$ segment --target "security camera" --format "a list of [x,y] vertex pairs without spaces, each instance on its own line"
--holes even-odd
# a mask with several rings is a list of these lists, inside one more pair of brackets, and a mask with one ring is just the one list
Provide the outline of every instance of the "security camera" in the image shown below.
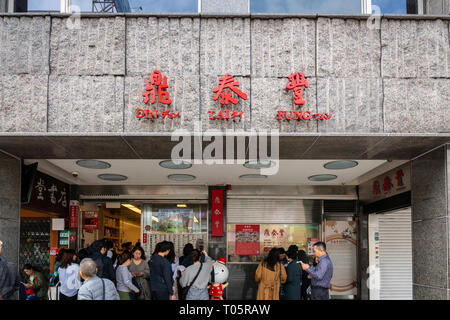
[[78,177],[79,173],[75,171],[74,172],[73,170],[72,175],[74,178]]

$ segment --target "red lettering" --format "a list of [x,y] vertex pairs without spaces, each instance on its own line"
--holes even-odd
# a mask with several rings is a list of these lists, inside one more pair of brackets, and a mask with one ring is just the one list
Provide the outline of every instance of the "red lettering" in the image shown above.
[[306,120],[310,120],[311,118],[311,111],[305,111],[303,114],[303,119]]
[[145,114],[145,111],[142,109],[136,109],[136,117],[139,118],[143,118]]
[[212,120],[214,120],[214,115],[216,112],[217,111],[209,110],[206,112],[210,114],[210,115],[209,119]]

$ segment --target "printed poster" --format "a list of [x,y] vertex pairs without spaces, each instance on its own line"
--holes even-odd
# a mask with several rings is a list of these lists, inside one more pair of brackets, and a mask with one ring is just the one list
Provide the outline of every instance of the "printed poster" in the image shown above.
[[235,245],[236,255],[260,255],[260,225],[236,225],[236,229],[235,238],[236,236]]

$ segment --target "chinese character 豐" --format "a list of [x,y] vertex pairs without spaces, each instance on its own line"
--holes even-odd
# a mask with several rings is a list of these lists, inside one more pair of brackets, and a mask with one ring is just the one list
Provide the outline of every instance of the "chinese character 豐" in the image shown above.
[[308,88],[309,84],[305,77],[304,73],[293,73],[288,77],[289,81],[286,85],[286,89],[289,90],[293,90],[294,92],[294,104],[297,105],[304,105],[305,101],[302,96],[303,92],[303,88],[302,87]]
[[[158,90],[158,97],[159,101],[163,104],[170,105],[171,101],[169,98],[169,92],[164,89],[168,88],[167,80],[166,76],[162,77],[161,72],[155,69],[150,76],[150,83],[146,78],[144,79],[146,84],[145,89],[146,91],[141,94],[144,98],[144,103],[147,105],[150,99],[151,104],[154,104],[156,100],[156,86]],[[151,100],[149,97],[151,94]],[[162,78],[162,83],[160,82]]]
[[219,86],[212,90],[214,93],[218,93],[213,98],[214,101],[217,101],[220,96],[220,105],[228,105],[230,102],[236,105],[239,101],[232,96],[233,91],[237,95],[244,100],[248,99],[247,98],[247,94],[244,93],[237,88],[237,87],[241,86],[239,82],[235,82],[234,78],[227,73],[223,78],[219,78]]

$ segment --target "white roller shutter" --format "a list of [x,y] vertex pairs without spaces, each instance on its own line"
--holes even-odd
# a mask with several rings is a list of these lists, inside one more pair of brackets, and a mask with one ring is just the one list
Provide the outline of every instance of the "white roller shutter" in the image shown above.
[[380,214],[375,215],[378,221],[379,249],[379,300],[412,300],[413,296],[412,289],[412,245],[411,208],[408,209]]

